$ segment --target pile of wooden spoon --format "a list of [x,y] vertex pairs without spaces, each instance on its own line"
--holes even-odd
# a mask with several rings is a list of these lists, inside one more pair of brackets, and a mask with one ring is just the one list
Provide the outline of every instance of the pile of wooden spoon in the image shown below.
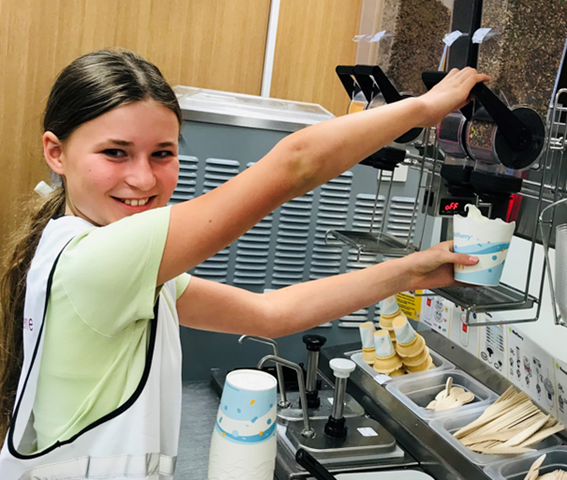
[[545,453],[537,459],[531,466],[528,472],[524,478],[524,480],[567,480],[567,472],[560,470],[556,470],[548,473],[541,476],[539,474],[539,470],[542,464],[546,457]]
[[545,415],[539,408],[534,405],[526,393],[519,393],[511,386],[494,404],[488,407],[478,419],[454,433],[454,436],[470,449],[478,453],[491,454],[518,454],[533,451],[529,447],[564,429],[563,425],[549,415]]
[[452,387],[453,382],[453,378],[449,377],[447,380],[446,387],[436,395],[435,399],[426,406],[426,410],[440,411],[452,409],[459,407],[474,400],[475,396],[470,392],[465,391],[462,387]]

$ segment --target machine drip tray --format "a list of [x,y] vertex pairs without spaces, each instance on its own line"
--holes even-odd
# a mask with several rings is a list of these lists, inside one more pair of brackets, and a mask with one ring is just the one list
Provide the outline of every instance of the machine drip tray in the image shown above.
[[501,311],[528,309],[532,308],[537,301],[535,297],[529,295],[525,298],[525,293],[505,284],[500,284],[496,286],[469,286],[465,287],[455,286],[435,289],[431,290],[436,294],[441,296],[463,308],[468,309],[473,313],[477,313]]
[[[287,392],[287,398],[291,403],[292,407],[285,409],[278,408],[277,416],[279,424],[286,425],[290,422],[300,422],[302,425],[303,414],[300,405],[300,397],[299,392]],[[323,390],[319,392],[321,404],[319,408],[315,409],[308,409],[310,420],[326,420],[332,414],[333,408],[333,398],[334,390]],[[356,417],[364,415],[364,410],[361,405],[348,394],[345,394],[343,409],[343,416],[347,417]]]
[[401,457],[405,454],[397,447],[394,437],[375,420],[365,417],[346,418],[348,432],[346,438],[340,439],[329,437],[323,432],[327,420],[315,420],[310,422],[316,434],[313,438],[307,438],[301,435],[303,426],[302,422],[294,422],[287,425],[285,435],[293,451],[303,448],[313,455],[321,464],[340,465],[361,464],[374,463],[381,460]]
[[407,245],[392,235],[384,233],[378,233],[362,232],[342,230],[330,230],[327,236],[331,236],[345,244],[354,247],[361,253],[377,253],[393,256],[405,256],[418,250],[413,244]]

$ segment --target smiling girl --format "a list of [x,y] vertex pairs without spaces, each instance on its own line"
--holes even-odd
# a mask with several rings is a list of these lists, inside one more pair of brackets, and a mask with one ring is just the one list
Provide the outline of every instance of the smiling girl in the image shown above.
[[452,253],[448,244],[355,272],[297,285],[262,295],[190,276],[185,272],[226,247],[280,205],[339,175],[413,127],[434,125],[446,114],[468,103],[471,87],[489,78],[471,69],[455,71],[426,95],[319,124],[288,136],[254,166],[204,196],[170,207],[165,207],[177,183],[181,113],[175,96],[156,67],[129,51],[98,51],[77,59],[59,75],[48,100],[44,121],[43,150],[48,166],[64,180],[62,186],[41,200],[20,233],[16,234],[0,288],[0,373],[2,426],[0,436],[6,438],[0,456],[0,479],[132,478],[149,479],[172,478],[175,468],[181,409],[181,352],[178,324],[206,330],[277,337],[316,326],[372,304],[399,291],[453,284],[453,262],[471,266],[477,259]]

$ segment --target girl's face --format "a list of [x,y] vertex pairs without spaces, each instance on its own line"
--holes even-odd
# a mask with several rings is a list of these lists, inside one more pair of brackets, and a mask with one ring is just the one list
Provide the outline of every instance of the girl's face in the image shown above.
[[75,130],[63,144],[50,132],[44,133],[44,150],[47,161],[54,171],[64,176],[67,196],[67,213],[79,216],[96,225],[104,226],[133,214],[160,207],[165,206],[176,186],[179,171],[178,152],[179,125],[176,115],[169,109],[151,100],[121,106],[85,123]]

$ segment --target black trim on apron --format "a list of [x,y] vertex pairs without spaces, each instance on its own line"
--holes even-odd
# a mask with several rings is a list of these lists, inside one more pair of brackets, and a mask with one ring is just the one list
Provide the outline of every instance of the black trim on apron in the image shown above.
[[43,330],[45,325],[46,315],[55,269],[61,255],[71,240],[70,240],[58,254],[53,265],[48,278],[42,325],[38,334],[38,338],[24,385],[12,417],[9,432],[8,430],[7,443],[8,449],[11,455],[22,460],[38,458],[51,452],[57,448],[73,442],[80,436],[102,424],[115,418],[123,413],[131,407],[140,396],[148,380],[155,348],[156,335],[159,309],[159,295],[154,308],[154,318],[150,320],[151,324],[150,336],[144,369],[140,382],[130,398],[123,404],[115,410],[109,413],[92,423],[70,438],[62,442],[58,441],[46,449],[36,453],[28,455],[24,455],[18,452],[14,446],[13,439],[14,430],[11,426],[15,425],[23,397],[32,371],[34,366],[43,334]]

